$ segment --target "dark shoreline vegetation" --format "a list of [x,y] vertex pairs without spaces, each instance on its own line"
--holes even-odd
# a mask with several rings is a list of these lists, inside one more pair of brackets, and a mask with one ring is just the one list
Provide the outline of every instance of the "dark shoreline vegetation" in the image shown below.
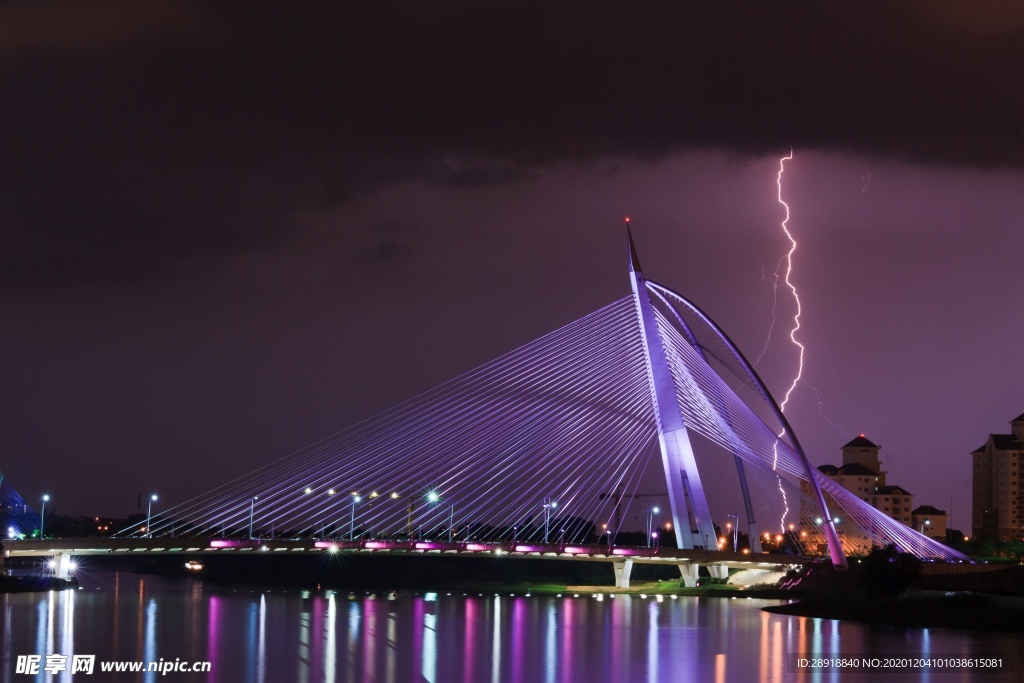
[[947,595],[919,598],[877,598],[869,600],[836,599],[820,596],[808,597],[792,603],[761,608],[766,612],[803,617],[856,621],[897,626],[932,628],[948,628],[1015,633],[1024,633],[1024,602],[1015,607],[995,604],[987,595],[954,593]]
[[[852,560],[849,571],[835,572],[828,563],[814,563],[790,574],[788,583],[740,588],[702,575],[697,588],[683,587],[676,566],[634,564],[630,589],[616,589],[610,564],[510,558],[465,558],[455,561],[439,557],[380,557],[326,556],[254,558],[216,556],[202,557],[203,569],[198,573],[185,569],[183,555],[135,558],[81,557],[78,580],[88,586],[90,572],[116,570],[137,572],[173,578],[200,577],[211,586],[277,586],[350,592],[449,592],[455,594],[558,595],[621,594],[786,600],[790,603],[763,608],[768,612],[805,617],[849,620],[910,627],[939,627],[1024,633],[1024,565],[1008,564],[988,566],[986,572],[923,573],[918,561],[885,550],[868,557]],[[65,586],[53,578],[3,577],[0,592],[75,588],[78,582]],[[23,560],[9,564],[24,571],[39,564]]]

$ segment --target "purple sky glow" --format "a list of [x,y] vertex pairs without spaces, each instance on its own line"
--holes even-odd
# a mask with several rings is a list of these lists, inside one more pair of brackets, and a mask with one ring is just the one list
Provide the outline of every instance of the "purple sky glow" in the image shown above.
[[[296,6],[270,2],[256,4],[6,3],[0,17],[0,470],[29,501],[50,493],[49,513],[121,515],[135,511],[137,493],[178,501],[324,437],[630,293],[622,217],[629,215],[646,276],[685,295],[709,313],[753,361],[765,346],[774,301],[770,278],[787,249],[775,182],[779,157],[794,149],[782,181],[797,249],[792,277],[803,301],[804,378],[785,411],[814,464],[839,463],[841,445],[861,432],[880,445],[889,481],[909,489],[919,503],[952,510],[955,527],[969,529],[970,452],[1024,409],[1024,137],[1022,11],[1018,3],[931,3],[651,5],[397,3]],[[796,351],[787,337],[795,306],[780,285],[774,332],[757,370],[780,401],[796,369]]]

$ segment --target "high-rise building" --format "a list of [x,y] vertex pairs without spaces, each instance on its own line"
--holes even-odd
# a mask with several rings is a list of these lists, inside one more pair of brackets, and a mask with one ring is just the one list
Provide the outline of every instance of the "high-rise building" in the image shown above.
[[1020,495],[1021,468],[1024,464],[1024,413],[1011,421],[1011,434],[990,434],[985,444],[972,453],[973,482],[972,493],[972,533],[974,537],[1024,538],[1024,499]]

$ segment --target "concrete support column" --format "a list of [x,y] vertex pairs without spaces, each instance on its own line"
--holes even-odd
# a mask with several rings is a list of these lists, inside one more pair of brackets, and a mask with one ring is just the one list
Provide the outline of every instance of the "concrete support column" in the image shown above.
[[630,576],[633,564],[632,560],[627,559],[613,562],[613,566],[615,578],[615,584],[616,588],[629,588],[629,584]]
[[709,572],[711,577],[719,579],[727,579],[729,575],[727,566],[719,564],[714,564],[709,567]]
[[680,570],[685,587],[696,587],[699,574],[699,565],[687,563],[678,565]]
[[57,578],[66,579],[70,578],[71,571],[70,566],[73,557],[67,553],[58,553],[53,556],[54,566],[54,574]]

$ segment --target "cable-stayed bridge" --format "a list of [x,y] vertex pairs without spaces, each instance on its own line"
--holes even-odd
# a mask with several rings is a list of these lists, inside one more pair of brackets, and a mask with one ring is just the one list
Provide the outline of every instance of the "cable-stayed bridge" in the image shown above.
[[[620,582],[628,582],[629,561],[670,561],[695,581],[697,563],[722,567],[761,558],[780,564],[797,558],[765,556],[762,539],[805,556],[825,552],[837,568],[846,568],[846,555],[889,544],[923,558],[960,562],[968,558],[885,515],[814,468],[765,384],[722,329],[689,299],[644,277],[627,225],[631,294],[540,338],[354,426],[170,508],[96,547],[96,551],[173,552],[228,550],[267,552],[414,552],[459,554],[499,553],[615,562]],[[69,541],[22,541],[7,544],[9,554],[76,554],[96,545]],[[630,508],[644,530],[632,551],[623,546],[629,530],[608,525],[620,517],[619,502],[651,495],[644,509]],[[741,558],[729,537],[743,528],[749,539],[749,555]]]

